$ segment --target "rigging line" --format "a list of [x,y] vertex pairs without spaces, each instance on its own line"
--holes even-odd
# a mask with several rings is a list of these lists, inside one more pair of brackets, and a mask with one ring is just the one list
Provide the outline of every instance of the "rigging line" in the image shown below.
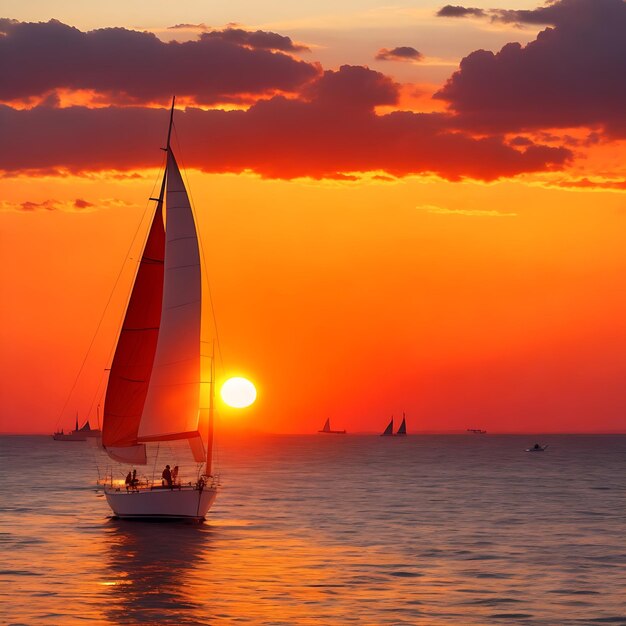
[[[214,437],[214,465],[215,469],[214,473],[219,475],[221,471],[221,451],[219,437]],[[219,411],[215,411],[215,420],[218,425],[221,417]]]
[[[93,407],[96,400],[100,392],[100,390],[106,374],[106,370],[103,370],[95,392],[92,399],[87,415],[87,420],[92,413]],[[100,428],[99,423],[97,428]]]
[[[208,274],[208,267],[202,237],[198,237],[201,256],[204,269],[204,277],[207,287],[218,350],[222,369],[224,370],[223,354],[222,352],[212,292]],[[175,122],[173,124],[174,135],[177,146],[179,152],[183,175],[187,184],[187,189],[193,214],[197,228],[198,222],[198,216],[192,194],[186,167],[182,156],[182,152]]]
[[[150,200],[148,200],[141,217],[121,266],[114,283],[88,348],[75,379],[57,419],[57,428],[68,405],[94,344],[109,306],[129,257],[134,244],[149,207]],[[163,165],[159,171],[159,176],[155,179],[150,196],[152,196],[160,175]]]

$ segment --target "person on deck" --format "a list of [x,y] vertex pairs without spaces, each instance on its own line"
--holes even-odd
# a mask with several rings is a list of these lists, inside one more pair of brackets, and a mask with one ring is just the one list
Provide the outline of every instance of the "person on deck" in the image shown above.
[[176,484],[179,470],[179,467],[175,465],[171,473],[171,476],[173,484]]
[[138,470],[134,469],[133,470],[131,482],[131,486],[135,489],[139,481],[137,478],[137,471]]
[[132,475],[130,471],[129,471],[125,479],[126,490],[128,491],[129,489],[132,485]]
[[172,476],[169,464],[168,463],[162,473],[162,485],[165,486],[172,487]]

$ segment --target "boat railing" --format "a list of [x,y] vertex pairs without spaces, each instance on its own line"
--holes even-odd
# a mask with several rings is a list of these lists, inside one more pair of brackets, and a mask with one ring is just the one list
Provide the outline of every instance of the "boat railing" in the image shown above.
[[179,481],[170,485],[165,484],[160,480],[148,480],[138,481],[133,484],[126,484],[125,481],[108,476],[103,480],[98,481],[98,485],[102,485],[109,491],[135,493],[145,491],[187,490],[192,489],[197,490],[201,490],[205,488],[216,488],[219,484],[219,476],[201,477],[197,482],[189,481]]

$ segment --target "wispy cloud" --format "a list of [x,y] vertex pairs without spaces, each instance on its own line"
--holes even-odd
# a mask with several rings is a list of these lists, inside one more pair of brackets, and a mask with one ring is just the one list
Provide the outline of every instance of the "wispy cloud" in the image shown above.
[[203,31],[207,31],[211,28],[204,23],[192,24],[194,23],[180,23],[175,25],[167,27],[168,30],[190,30]]
[[81,198],[77,198],[73,200],[65,200],[61,201],[53,199],[48,199],[41,201],[26,201],[20,202],[0,201],[0,212],[16,211],[29,213],[45,211],[52,212],[69,212],[80,213],[91,212],[102,209],[133,206],[132,204],[120,199],[112,198],[99,199],[92,202]]
[[502,212],[494,210],[464,209],[451,209],[434,205],[420,205],[415,208],[422,211],[434,214],[445,215],[457,215],[483,217],[511,217],[519,215],[513,212]]

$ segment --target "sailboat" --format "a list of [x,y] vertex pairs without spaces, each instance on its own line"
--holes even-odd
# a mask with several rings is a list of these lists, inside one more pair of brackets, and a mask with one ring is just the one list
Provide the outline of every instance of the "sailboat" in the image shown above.
[[75,427],[73,431],[66,433],[61,429],[60,431],[56,431],[52,436],[55,441],[86,441],[87,437],[87,433],[81,432],[83,429],[79,429],[78,422],[78,412],[75,419]]
[[83,426],[78,430],[78,433],[88,438],[91,437],[101,437],[101,429],[95,429],[91,428],[89,420],[87,420]]
[[403,417],[402,422],[396,433],[396,436],[405,436],[407,435],[406,428],[406,421],[405,414],[403,411]]
[[174,111],[174,98],[170,113],[166,148],[167,162],[156,204],[156,208],[141,257],[111,367],[105,398],[102,433],[102,447],[112,459],[131,466],[147,464],[147,445],[155,443],[186,440],[196,463],[205,463],[195,482],[182,485],[170,476],[157,483],[131,481],[130,489],[113,481],[112,474],[104,489],[106,500],[116,517],[203,520],[217,495],[217,480],[212,473],[213,414],[215,369],[212,357],[206,442],[200,434],[201,316],[202,301],[201,270],[198,236],[190,201],[170,143]]
[[318,433],[335,434],[346,434],[347,430],[332,430],[330,426],[330,418],[327,418],[327,419],[322,429],[318,431]]
[[382,432],[381,436],[393,436],[393,421],[394,423],[393,416],[392,416],[390,421],[383,433]]

